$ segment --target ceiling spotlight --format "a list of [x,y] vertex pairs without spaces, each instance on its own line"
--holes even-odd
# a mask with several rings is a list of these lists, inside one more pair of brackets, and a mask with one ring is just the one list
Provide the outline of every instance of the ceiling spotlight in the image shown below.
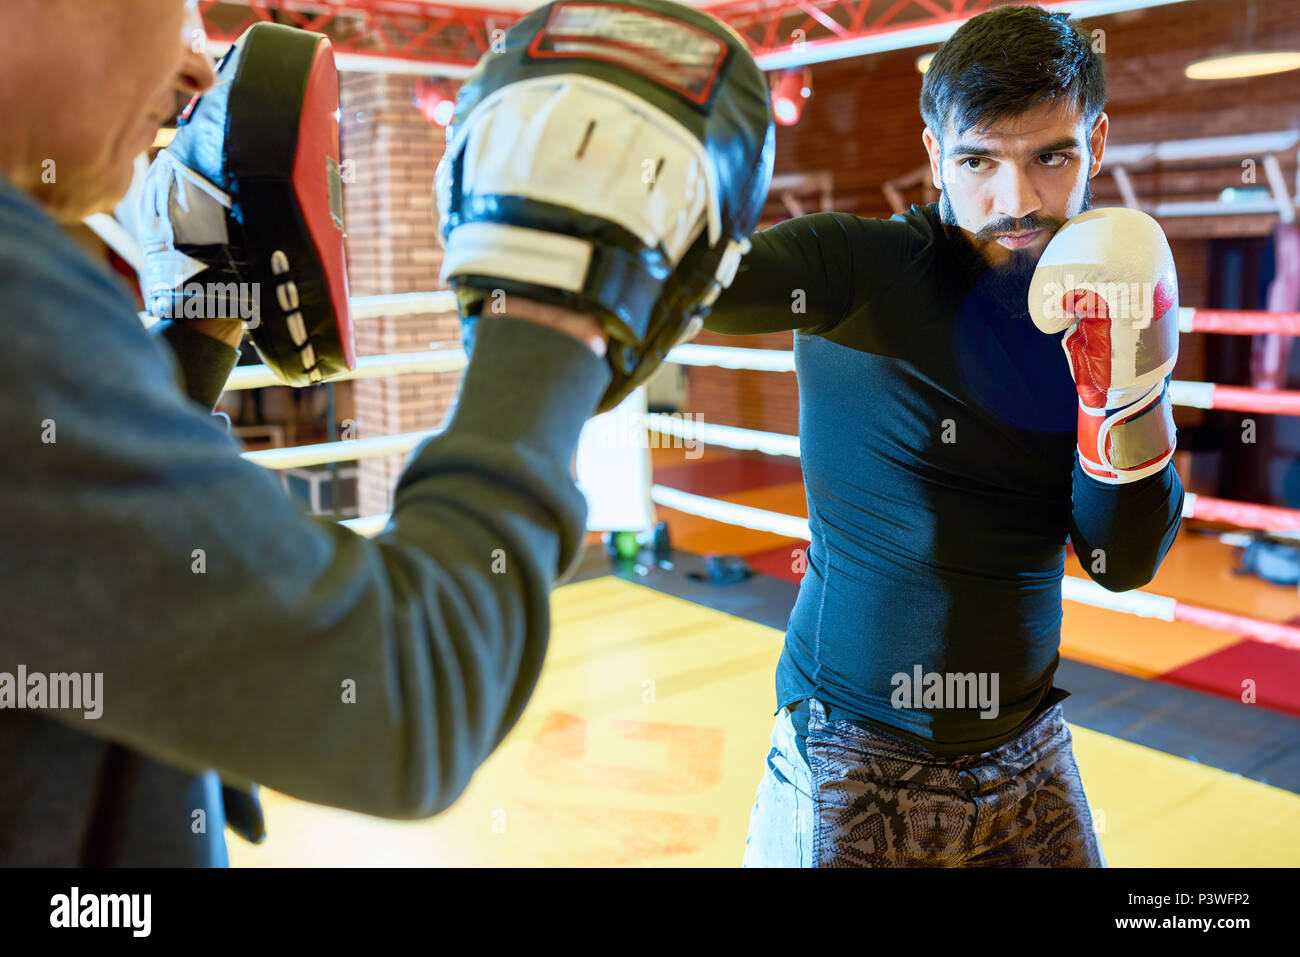
[[1211,57],[1190,63],[1185,69],[1185,77],[1196,80],[1211,80],[1249,77],[1300,69],[1300,51],[1281,51],[1277,52],[1250,52]]
[[427,78],[422,78],[416,83],[415,104],[430,122],[441,127],[447,127],[454,117],[455,107],[455,91],[449,82]]
[[810,98],[812,91],[812,74],[808,67],[785,70],[778,79],[772,92],[772,105],[774,117],[777,123],[790,127],[799,121],[806,101]]

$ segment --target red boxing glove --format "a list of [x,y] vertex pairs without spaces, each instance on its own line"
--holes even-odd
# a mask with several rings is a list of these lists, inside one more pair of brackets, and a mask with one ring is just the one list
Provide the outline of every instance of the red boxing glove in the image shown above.
[[1174,455],[1175,431],[1167,385],[1178,355],[1178,299],[1176,274],[1172,254],[1161,227],[1147,214],[1124,207],[1090,210],[1068,221],[1047,245],[1032,279],[1028,305],[1035,325],[1046,334],[1066,333],[1061,339],[1079,394],[1078,450],[1082,467],[1093,479],[1112,484],[1132,483],[1159,472]]

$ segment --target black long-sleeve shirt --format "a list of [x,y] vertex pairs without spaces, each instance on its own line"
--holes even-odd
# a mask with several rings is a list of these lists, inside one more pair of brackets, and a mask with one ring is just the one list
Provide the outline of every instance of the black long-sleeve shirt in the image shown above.
[[[1151,579],[1178,530],[1184,492],[1172,465],[1145,480],[1119,487],[1097,482],[1080,469],[1075,451],[1077,396],[1059,336],[1040,333],[1024,310],[1014,315],[990,271],[959,233],[948,233],[931,204],[885,221],[834,213],[806,215],[757,233],[732,286],[716,302],[705,328],[730,335],[793,330],[800,399],[799,428],[811,534],[807,570],[791,617],[776,677],[778,708],[813,695],[829,705],[831,716],[858,721],[941,754],[976,753],[1011,738],[1044,706],[1066,695],[1051,684],[1059,656],[1065,545],[1070,537],[1091,577],[1112,591],[1141,587]],[[998,675],[997,717],[980,718],[982,707],[895,707],[891,699],[920,669],[920,673]]]
[[609,380],[605,363],[573,338],[525,321],[493,316],[483,323],[456,410],[445,431],[419,447],[399,482],[390,526],[372,541],[304,513],[269,472],[248,462],[209,411],[223,377],[235,351],[178,330],[147,335],[118,279],[89,258],[31,199],[0,180],[0,310],[6,334],[0,364],[0,674],[102,673],[102,711],[0,708],[0,865],[219,864],[225,862],[219,780],[242,786],[254,781],[309,801],[392,818],[422,818],[447,807],[518,719],[539,675],[549,631],[549,591],[578,562],[587,506],[569,470],[581,429]]

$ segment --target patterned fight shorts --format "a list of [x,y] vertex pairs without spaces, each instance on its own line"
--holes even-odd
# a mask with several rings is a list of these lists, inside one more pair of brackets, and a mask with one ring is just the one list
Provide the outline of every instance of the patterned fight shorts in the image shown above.
[[1059,703],[1045,710],[1017,737],[985,753],[948,758],[929,754],[899,740],[841,721],[828,721],[822,702],[810,698],[806,762],[798,749],[790,709],[782,709],[774,724],[767,764],[751,817],[743,866],[814,867],[1106,867]]

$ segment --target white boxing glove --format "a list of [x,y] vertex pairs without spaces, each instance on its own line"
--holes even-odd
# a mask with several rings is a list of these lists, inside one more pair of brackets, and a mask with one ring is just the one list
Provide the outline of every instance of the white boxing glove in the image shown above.
[[1126,208],[1093,209],[1068,221],[1048,243],[1031,281],[1028,306],[1035,325],[1047,334],[1066,333],[1061,339],[1079,394],[1078,449],[1082,468],[1096,480],[1113,484],[1132,483],[1160,471],[1174,454],[1175,432],[1167,384],[1178,355],[1178,297],[1176,272],[1170,247],[1158,222],[1143,212]]

